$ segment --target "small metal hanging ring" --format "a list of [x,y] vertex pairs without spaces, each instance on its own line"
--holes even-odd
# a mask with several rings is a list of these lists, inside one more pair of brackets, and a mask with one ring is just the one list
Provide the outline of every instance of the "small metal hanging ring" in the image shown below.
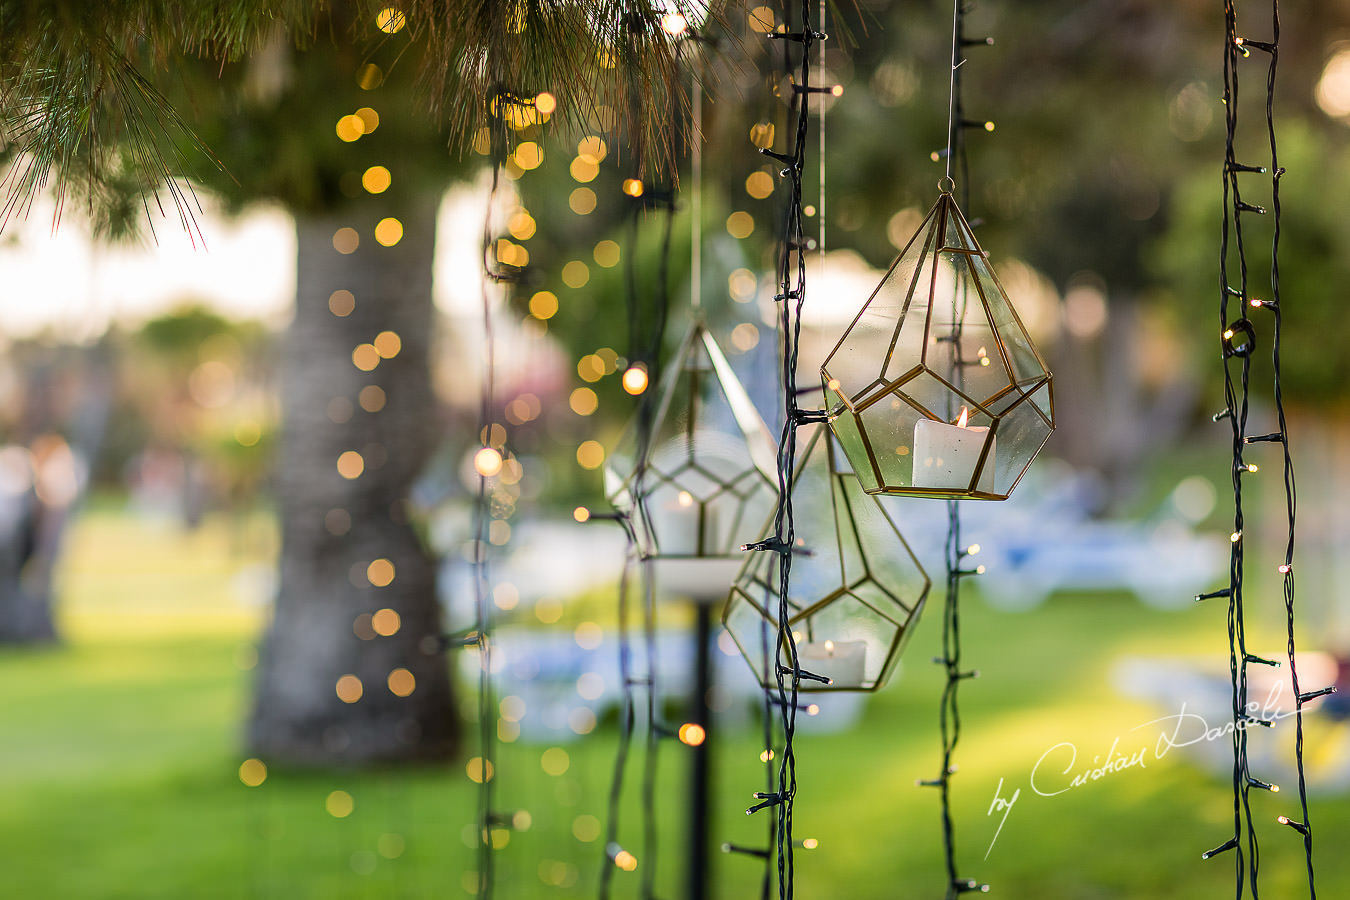
[[939,191],[944,194],[949,194],[953,193],[955,186],[954,180],[949,176],[944,175],[938,182]]
[[1255,330],[1249,319],[1241,318],[1230,324],[1223,340],[1226,357],[1249,357],[1255,348]]

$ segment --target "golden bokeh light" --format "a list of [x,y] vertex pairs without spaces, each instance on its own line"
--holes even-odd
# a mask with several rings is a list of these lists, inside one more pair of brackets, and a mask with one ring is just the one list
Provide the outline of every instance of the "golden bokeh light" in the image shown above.
[[508,522],[501,520],[494,520],[489,524],[488,531],[488,538],[490,543],[495,546],[505,546],[509,541],[511,536],[512,528]]
[[770,196],[773,192],[775,185],[773,177],[765,171],[757,171],[748,176],[745,183],[745,189],[748,195],[756,199],[764,199]]
[[[524,467],[516,458],[508,458],[503,461],[502,470],[499,476],[502,483],[506,485],[513,485],[518,483],[524,474]],[[529,398],[528,402],[532,401],[534,410],[531,416],[537,416],[542,408],[541,403],[534,394],[525,394],[521,398]]]
[[755,225],[754,219],[749,212],[737,211],[730,214],[726,221],[726,230],[733,237],[739,239],[747,238],[753,233]]
[[251,447],[257,445],[261,438],[262,432],[260,424],[252,419],[237,422],[234,428],[234,437],[237,443],[245,447]]
[[774,10],[770,7],[761,5],[750,10],[748,17],[748,24],[752,30],[762,34],[766,34],[774,31],[776,24],[776,18]]
[[370,413],[376,413],[383,409],[387,401],[386,393],[379,385],[367,385],[361,389],[358,395],[358,402],[362,409]]
[[472,148],[475,153],[486,156],[490,154],[491,150],[491,131],[486,127],[482,127],[475,131],[472,141]]
[[632,872],[637,868],[638,862],[635,856],[630,852],[621,848],[614,855],[614,862],[617,867],[626,872]]
[[363,686],[361,681],[355,674],[344,674],[337,681],[335,687],[336,694],[342,702],[350,704],[355,703],[360,700],[363,694]]
[[751,127],[749,135],[752,145],[760,149],[771,149],[773,145],[775,136],[775,125],[770,122],[760,122]]
[[[390,608],[383,608],[370,615],[371,630],[378,636],[389,637],[397,633],[401,627],[401,617],[398,612]],[[389,573],[392,580],[392,565]]]
[[329,300],[329,309],[332,314],[339,317],[347,317],[354,311],[356,303],[354,295],[348,290],[339,289],[331,294]]
[[328,795],[325,802],[325,809],[332,816],[336,818],[344,818],[350,815],[354,810],[354,800],[350,793],[342,790],[335,790]]
[[518,722],[526,715],[527,706],[526,701],[519,696],[509,695],[500,700],[499,709],[501,718],[511,722]]
[[492,447],[483,447],[476,452],[474,458],[474,467],[476,472],[483,477],[493,477],[501,471],[503,460],[499,451]]
[[567,286],[575,289],[583,287],[590,281],[590,269],[582,260],[572,260],[565,264],[562,269],[561,276],[562,280]]
[[681,742],[689,746],[698,746],[704,743],[706,739],[706,730],[702,725],[695,723],[686,723],[681,725],[678,731],[678,737]]
[[583,138],[577,145],[577,157],[593,164],[601,163],[607,156],[608,148],[606,143],[601,137],[590,135]]
[[399,219],[392,217],[385,217],[375,226],[374,233],[377,242],[386,247],[391,247],[397,244],[402,240],[404,233],[404,227]]
[[739,268],[732,271],[728,278],[728,287],[731,298],[737,302],[744,303],[749,302],[755,298],[758,286],[756,275],[751,270],[744,268]]
[[339,457],[336,464],[338,472],[344,479],[351,480],[358,478],[364,472],[365,464],[363,456],[355,450],[349,450],[343,452]]
[[752,323],[739,323],[731,332],[731,343],[739,352],[748,352],[759,344],[760,334],[758,327]]
[[541,767],[546,774],[556,777],[565,774],[570,765],[570,758],[566,750],[560,747],[550,747],[541,753]]
[[604,463],[605,453],[603,446],[595,440],[586,440],[579,445],[576,456],[579,465],[588,470],[595,470]]
[[568,726],[575,734],[584,735],[591,733],[596,727],[598,723],[594,712],[588,708],[583,706],[572,709],[568,715]]
[[359,234],[353,227],[342,227],[335,232],[332,241],[334,249],[339,253],[346,255],[353,253],[357,250],[360,241]]
[[492,591],[493,602],[498,608],[508,611],[516,608],[519,604],[519,592],[515,585],[509,582],[502,582],[495,585]]
[[364,123],[360,117],[348,114],[338,119],[335,128],[336,135],[344,142],[353,142],[359,139],[365,132]]
[[373,63],[366,63],[357,70],[356,79],[358,86],[363,90],[373,90],[381,85],[384,79],[384,74],[381,68]]
[[639,198],[645,193],[645,185],[640,179],[634,178],[626,178],[622,184],[622,191],[627,195],[634,198]]
[[495,774],[493,763],[489,760],[476,756],[467,761],[466,768],[466,773],[471,781],[480,784],[486,781],[491,781]]
[[606,268],[611,268],[619,264],[621,253],[620,245],[615,241],[606,239],[599,242],[594,246],[593,256],[597,265]]
[[362,187],[371,194],[381,194],[391,186],[392,178],[390,171],[386,166],[376,165],[366,169],[362,176]]
[[584,524],[590,520],[591,516],[590,510],[587,507],[579,506],[573,509],[573,517],[576,522]]
[[499,423],[493,423],[480,430],[480,441],[485,445],[490,447],[503,448],[507,438],[506,429]]
[[598,398],[594,390],[587,387],[579,387],[571,392],[569,399],[569,405],[573,412],[581,416],[590,416],[598,409]]
[[678,37],[684,34],[688,29],[688,22],[685,16],[677,12],[671,12],[664,15],[661,20],[661,27],[663,31],[673,37]]
[[392,562],[386,558],[376,558],[367,567],[366,576],[371,585],[378,587],[386,587],[395,579],[395,568]]
[[569,197],[569,208],[578,215],[587,215],[594,211],[598,202],[595,192],[587,187],[580,187],[573,190]]
[[250,758],[243,761],[239,768],[238,775],[241,782],[248,787],[258,787],[267,779],[267,767],[260,759]]
[[542,115],[550,115],[557,110],[557,99],[552,93],[546,92],[542,92],[535,96],[535,107]]
[[387,685],[390,692],[399,697],[408,697],[415,691],[415,677],[407,668],[396,668],[389,673],[387,680]]
[[554,624],[561,618],[563,611],[562,603],[554,598],[540,598],[535,605],[535,616],[542,623],[546,625]]
[[582,814],[574,819],[572,825],[572,833],[577,840],[588,844],[598,839],[603,831],[599,819],[592,815]]
[[538,168],[543,163],[543,151],[538,143],[531,141],[526,141],[519,144],[516,148],[513,155],[516,164],[522,169],[528,171]]
[[392,7],[386,7],[377,13],[375,21],[378,29],[387,34],[395,34],[404,28],[406,24],[405,14],[399,9]]
[[380,121],[378,113],[372,107],[362,107],[355,112],[354,116],[360,121],[364,134],[370,134],[378,128]]
[[643,393],[648,388],[649,378],[646,368],[639,364],[635,364],[626,370],[622,378],[623,389],[630,395],[637,396]]
[[364,372],[373,371],[379,364],[382,358],[380,353],[372,343],[362,343],[353,349],[352,360],[355,367]]
[[495,251],[498,262],[506,265],[523,268],[529,264],[529,253],[526,248],[507,239],[502,238],[497,241]]
[[600,380],[606,373],[605,361],[598,354],[587,354],[580,359],[577,365],[578,376],[584,381],[592,383]]
[[525,209],[519,209],[510,216],[507,223],[507,230],[515,239],[523,241],[532,238],[537,230],[536,220]]
[[569,166],[569,172],[574,180],[583,184],[591,182],[598,176],[599,170],[598,164],[589,158],[578,156],[572,160]]
[[529,310],[531,315],[540,320],[546,320],[552,318],[559,310],[559,301],[555,294],[547,290],[537,292],[529,299]]
[[391,359],[397,356],[401,350],[402,344],[400,336],[392,330],[386,330],[379,333],[371,343],[382,359]]
[[597,649],[603,641],[603,630],[599,624],[593,621],[585,621],[578,624],[574,630],[574,642],[583,649],[592,650]]

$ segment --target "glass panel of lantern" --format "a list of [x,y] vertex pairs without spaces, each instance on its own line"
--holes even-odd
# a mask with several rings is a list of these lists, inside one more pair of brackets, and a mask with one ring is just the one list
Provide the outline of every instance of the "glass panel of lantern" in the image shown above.
[[615,508],[630,516],[640,556],[654,560],[657,585],[663,592],[705,600],[723,600],[746,555],[739,548],[751,538],[776,504],[777,449],[775,441],[718,344],[702,322],[694,322],[665,372],[651,406],[641,410],[603,467],[606,495]]
[[[868,496],[826,426],[811,426],[793,482],[794,551],[786,603],[800,668],[833,679],[830,685],[804,679],[798,684],[802,691],[874,691],[886,682],[923,608],[931,583],[903,536],[876,497]],[[775,685],[777,664],[791,665],[787,646],[777,647],[781,575],[779,553],[755,552],[736,578],[722,621],[763,686]],[[773,521],[768,522],[762,538],[773,534]]]
[[1006,499],[1054,429],[1052,377],[950,193],[945,191],[825,361],[821,371],[831,425],[867,492],[945,498]]

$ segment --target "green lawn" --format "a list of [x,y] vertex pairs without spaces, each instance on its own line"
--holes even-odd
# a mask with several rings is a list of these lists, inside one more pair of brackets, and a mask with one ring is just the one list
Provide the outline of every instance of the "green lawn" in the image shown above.
[[[461,761],[442,770],[311,773],[273,771],[259,788],[240,783],[240,731],[259,610],[240,599],[255,567],[268,561],[275,540],[265,522],[252,524],[244,540],[216,519],[197,535],[150,529],[107,509],[86,513],[73,532],[61,581],[67,643],[57,649],[4,651],[0,658],[0,842],[5,848],[4,896],[31,898],[467,898],[466,874],[473,869],[475,790]],[[1157,734],[1133,727],[1170,711],[1125,700],[1112,685],[1111,668],[1120,655],[1227,655],[1222,607],[1163,614],[1122,596],[1059,597],[1030,614],[997,613],[973,598],[968,604],[966,658],[984,677],[964,684],[955,813],[962,872],[992,883],[996,897],[1060,900],[1232,896],[1233,854],[1205,863],[1199,853],[1227,838],[1232,800],[1223,778],[1203,774],[1181,750],[1054,796],[1035,795],[1028,781],[1038,759],[1058,743],[1076,745],[1079,772],[1120,738],[1119,752],[1153,747]],[[796,834],[818,838],[819,849],[797,853],[799,898],[941,898],[942,873],[937,794],[914,783],[936,772],[938,669],[926,662],[936,652],[938,617],[931,612],[909,646],[903,675],[870,702],[862,725],[846,734],[799,738]],[[571,763],[564,775],[547,775],[539,762],[547,747],[519,742],[501,746],[496,784],[500,809],[529,811],[532,824],[496,851],[499,898],[594,896],[603,842],[588,839],[586,815],[602,821],[617,735],[604,726],[566,748]],[[765,821],[742,815],[762,783],[759,738],[749,729],[718,735],[716,840],[762,845]],[[686,761],[680,744],[665,742],[658,784],[659,859],[640,858],[638,873],[615,873],[615,897],[636,897],[639,873],[655,864],[658,897],[680,898]],[[1297,812],[1289,784],[1282,795],[1253,795],[1261,826],[1261,888],[1273,898],[1301,897],[1301,844],[1273,817]],[[1340,796],[1322,794],[1313,801],[1321,895],[1340,896],[1350,879],[1350,863],[1338,852],[1350,830],[1350,812]],[[718,856],[718,898],[755,897],[761,866],[747,857]],[[1346,726],[1309,720],[1310,771],[1336,764]],[[625,843],[641,854],[638,747],[621,822]],[[1005,798],[1021,792],[987,858],[1001,814],[987,814],[997,791]],[[350,793],[355,809],[343,819],[328,814],[324,803],[336,789]]]

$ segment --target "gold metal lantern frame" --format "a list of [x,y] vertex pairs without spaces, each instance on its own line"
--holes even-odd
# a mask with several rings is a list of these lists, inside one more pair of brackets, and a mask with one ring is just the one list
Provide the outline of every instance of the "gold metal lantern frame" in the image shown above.
[[[801,669],[832,679],[830,684],[802,678],[800,691],[874,691],[883,686],[892,673],[926,601],[932,583],[894,522],[876,497],[867,495],[827,428],[818,424],[807,438],[794,479],[792,492],[796,533],[788,597],[782,598],[780,559],[777,553],[754,553],[736,578],[723,614],[723,623],[763,687],[776,683],[777,666],[791,663],[786,641],[778,647],[779,604],[785,602]],[[774,532],[771,520],[763,530],[766,537]]]
[[665,592],[721,601],[745,558],[741,548],[774,506],[777,451],[774,439],[717,342],[701,320],[693,323],[661,380],[650,420],[635,419],[604,466],[605,491],[612,506],[630,516],[640,557],[656,561],[655,572],[658,584]]
[[944,180],[944,189],[928,215],[826,359],[821,369],[830,426],[867,492],[939,498],[1007,499],[1054,429],[1052,377],[949,190],[951,180]]

